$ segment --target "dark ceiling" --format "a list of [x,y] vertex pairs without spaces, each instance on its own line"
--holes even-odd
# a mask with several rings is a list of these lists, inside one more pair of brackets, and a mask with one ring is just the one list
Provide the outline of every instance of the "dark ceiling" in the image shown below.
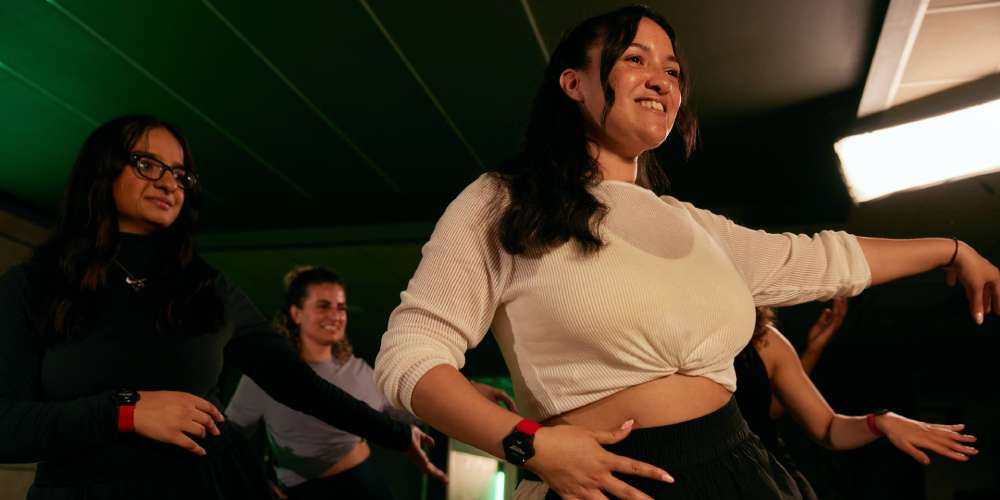
[[[71,160],[86,134],[100,122],[128,112],[151,112],[179,124],[189,134],[208,194],[202,223],[205,231],[319,227],[433,221],[456,192],[484,169],[514,152],[530,100],[545,64],[544,54],[555,46],[562,31],[583,18],[624,2],[527,0],[405,2],[391,0],[251,2],[233,0],[171,1],[4,0],[0,5],[0,186],[6,197],[46,218],[54,213]],[[693,162],[704,174],[671,170],[681,189],[738,212],[781,194],[780,186],[748,199],[742,189],[771,186],[785,167],[756,153],[736,159],[761,180],[735,189],[701,184],[733,167],[730,156],[712,156],[711,145],[727,151],[748,140],[754,148],[774,149],[745,132],[761,133],[764,118],[774,131],[792,130],[808,147],[830,157],[829,131],[810,136],[796,121],[830,113],[852,119],[885,8],[885,2],[854,0],[789,2],[784,0],[689,2],[651,1],[676,27],[695,79],[694,101],[704,124],[706,157]],[[818,219],[843,219],[844,190],[830,165],[798,163],[798,169],[821,180],[802,199],[829,192],[838,200],[832,213],[819,212]]]
[[[233,277],[266,312],[278,307],[280,276],[293,264],[322,263],[340,270],[349,283],[354,336],[363,354],[375,352],[386,319],[419,259],[419,249],[447,202],[479,173],[513,153],[546,57],[564,29],[592,14],[609,10],[625,2],[528,0],[407,2],[386,0],[253,2],[232,0],[174,1],[2,0],[0,14],[0,201],[9,209],[51,223],[72,159],[84,138],[98,123],[125,113],[150,112],[179,124],[189,134],[208,195],[203,214],[201,249],[208,259]],[[693,101],[702,120],[702,148],[686,163],[670,140],[661,157],[679,196],[756,226],[846,222],[850,204],[832,152],[832,142],[852,124],[887,3],[873,0],[803,1],[771,0],[651,1],[675,26],[694,79]]]

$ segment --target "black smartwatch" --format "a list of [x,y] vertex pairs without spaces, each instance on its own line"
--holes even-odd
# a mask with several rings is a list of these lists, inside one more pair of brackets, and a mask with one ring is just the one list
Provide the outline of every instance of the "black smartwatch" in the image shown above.
[[516,466],[521,466],[534,456],[535,452],[533,445],[534,434],[543,426],[539,423],[528,419],[522,419],[515,427],[502,441],[505,457],[507,461]]
[[116,425],[118,432],[126,433],[135,431],[134,422],[134,416],[135,406],[140,398],[139,392],[131,389],[118,389],[112,394],[112,398],[117,410]]
[[125,405],[134,406],[139,401],[140,397],[139,392],[135,390],[122,388],[115,391],[112,397],[116,406],[121,406]]

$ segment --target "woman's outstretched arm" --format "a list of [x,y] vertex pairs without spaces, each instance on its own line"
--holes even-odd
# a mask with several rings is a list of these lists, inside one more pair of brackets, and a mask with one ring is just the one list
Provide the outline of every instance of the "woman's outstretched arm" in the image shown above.
[[924,272],[940,267],[945,267],[949,287],[959,282],[966,292],[972,317],[977,324],[983,324],[985,314],[1000,314],[1000,269],[981,256],[970,246],[958,240],[938,238],[908,239],[904,240],[858,237],[858,242],[861,247],[870,268],[873,285]]
[[[816,388],[804,371],[794,348],[787,339],[776,330],[771,329],[755,347],[768,367],[773,391],[791,414],[815,441],[830,449],[839,450],[853,449],[869,444],[880,437],[869,428],[866,416],[848,416],[835,413]],[[893,413],[886,413],[875,418],[875,425],[896,447],[922,463],[929,463],[929,458],[920,450],[928,450],[955,460],[964,461],[979,452],[967,444],[975,441],[975,437],[961,434],[964,425],[950,425],[930,424],[909,419]]]

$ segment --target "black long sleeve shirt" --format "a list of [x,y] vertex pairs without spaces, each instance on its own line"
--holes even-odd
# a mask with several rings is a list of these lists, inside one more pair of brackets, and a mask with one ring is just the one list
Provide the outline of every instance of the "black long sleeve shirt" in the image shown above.
[[[184,467],[199,467],[199,463],[213,459],[213,449],[232,439],[233,427],[222,425],[223,436],[198,440],[209,454],[202,458],[180,448],[116,430],[117,410],[111,394],[118,388],[183,391],[205,398],[221,409],[216,385],[225,360],[237,366],[277,401],[314,416],[334,426],[392,448],[405,449],[411,440],[409,427],[382,414],[317,376],[297,355],[286,340],[271,331],[267,321],[240,289],[219,273],[215,284],[225,303],[225,324],[219,332],[193,336],[156,333],[153,325],[159,305],[128,287],[121,276],[109,270],[108,283],[96,295],[96,315],[89,330],[68,340],[44,340],[33,334],[32,301],[42,300],[39,279],[45,279],[35,263],[17,265],[0,278],[0,463],[39,462],[38,480],[61,484],[92,480],[108,471],[136,471],[140,467],[172,467],[183,462]],[[155,239],[123,235],[118,259],[136,276],[153,275],[158,264]]]

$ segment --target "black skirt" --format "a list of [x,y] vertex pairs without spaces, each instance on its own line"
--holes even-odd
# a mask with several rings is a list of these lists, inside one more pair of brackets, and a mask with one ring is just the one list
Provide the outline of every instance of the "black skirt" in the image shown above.
[[[739,499],[760,499],[801,500],[795,481],[775,458],[764,447],[758,437],[749,430],[734,398],[725,405],[712,413],[696,419],[671,425],[633,430],[625,440],[605,447],[612,453],[642,461],[663,468],[675,478],[676,482],[672,484],[625,474],[615,474],[622,480],[656,499],[726,500]],[[551,489],[545,499],[561,498]]]

